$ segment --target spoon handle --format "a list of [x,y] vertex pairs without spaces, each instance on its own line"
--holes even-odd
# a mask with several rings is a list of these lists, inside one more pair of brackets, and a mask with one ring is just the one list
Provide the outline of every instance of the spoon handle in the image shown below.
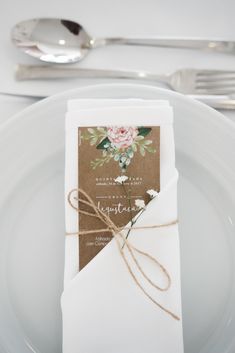
[[167,74],[159,75],[153,74],[143,71],[130,71],[116,70],[94,69],[90,69],[74,67],[68,67],[43,65],[20,65],[22,64],[16,66],[15,74],[15,78],[18,80],[50,79],[69,78],[108,78],[129,79],[150,80],[159,81],[164,83],[169,84],[169,77]]
[[154,38],[150,39],[144,38],[119,38],[93,39],[92,43],[92,47],[98,47],[108,45],[112,45],[116,44],[121,45],[146,46],[154,47],[173,48],[197,49],[202,50],[225,53],[235,53],[235,42],[231,41],[212,39],[188,38],[167,38],[161,37],[163,38]]

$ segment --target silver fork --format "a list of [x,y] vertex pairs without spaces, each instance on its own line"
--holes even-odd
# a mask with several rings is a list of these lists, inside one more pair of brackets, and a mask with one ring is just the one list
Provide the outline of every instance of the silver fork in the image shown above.
[[39,66],[33,65],[17,65],[15,73],[16,80],[50,79],[73,78],[108,78],[131,79],[136,79],[149,81],[162,82],[166,84],[172,89],[178,92],[186,94],[203,95],[225,95],[235,93],[235,71],[192,69],[187,68],[178,70],[170,74],[164,74],[160,75],[142,71],[129,71],[115,70],[93,69],[89,69],[74,67],[49,66],[43,65]]

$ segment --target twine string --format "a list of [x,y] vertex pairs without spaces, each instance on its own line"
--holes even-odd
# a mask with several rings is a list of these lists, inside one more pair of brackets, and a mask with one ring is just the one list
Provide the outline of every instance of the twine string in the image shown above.
[[[120,254],[124,261],[129,273],[138,287],[153,303],[176,320],[181,320],[178,316],[168,309],[164,307],[151,296],[140,282],[133,271],[126,254],[124,250],[126,248],[128,253],[142,276],[143,276],[150,286],[160,291],[167,291],[171,285],[171,278],[169,273],[165,267],[154,257],[131,244],[129,240],[123,235],[123,230],[130,230],[150,229],[167,227],[172,226],[178,223],[178,220],[163,224],[147,226],[137,227],[134,226],[121,228],[116,226],[109,216],[99,209],[89,195],[83,190],[79,188],[71,190],[68,195],[67,200],[69,204],[77,213],[98,218],[107,228],[84,231],[85,230],[74,232],[66,233],[66,235],[85,235],[95,233],[110,232],[115,240]],[[157,266],[158,266],[167,280],[167,283],[165,287],[161,287],[152,281],[141,266],[135,254],[137,253],[153,262]],[[73,199],[80,203],[90,207],[93,212],[83,210],[73,203]],[[85,199],[78,196],[74,197],[73,195],[75,191],[79,196],[79,192]]]

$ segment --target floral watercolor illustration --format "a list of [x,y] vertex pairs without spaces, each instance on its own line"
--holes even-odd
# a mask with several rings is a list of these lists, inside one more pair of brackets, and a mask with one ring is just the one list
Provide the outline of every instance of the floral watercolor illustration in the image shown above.
[[91,165],[92,169],[96,169],[97,167],[101,167],[105,164],[110,162],[112,159],[118,163],[120,167],[122,172],[125,172],[127,168],[130,164],[133,157],[135,153],[140,153],[144,157],[146,153],[156,153],[156,149],[152,145],[153,141],[147,138],[152,129],[148,127],[120,126],[111,126],[106,128],[104,127],[91,128],[87,128],[86,132],[82,134],[81,139],[90,141],[90,145],[96,145],[96,149],[101,150],[101,157],[91,161]]

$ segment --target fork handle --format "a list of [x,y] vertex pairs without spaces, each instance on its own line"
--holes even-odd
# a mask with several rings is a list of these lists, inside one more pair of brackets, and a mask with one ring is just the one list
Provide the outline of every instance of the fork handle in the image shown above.
[[145,46],[155,47],[172,48],[198,49],[216,52],[229,53],[235,52],[235,42],[231,41],[212,39],[188,38],[160,37],[162,38],[154,38],[150,39],[144,38],[114,38],[98,39],[94,39],[92,43],[92,47],[97,47],[116,44],[122,45]]
[[15,78],[18,80],[24,80],[47,79],[72,78],[103,78],[134,79],[143,80],[158,81],[169,84],[169,75],[165,74],[161,75],[154,74],[144,71],[131,71],[117,70],[95,69],[90,69],[74,67],[68,67],[44,65],[22,65],[20,64],[16,66],[15,73]]

